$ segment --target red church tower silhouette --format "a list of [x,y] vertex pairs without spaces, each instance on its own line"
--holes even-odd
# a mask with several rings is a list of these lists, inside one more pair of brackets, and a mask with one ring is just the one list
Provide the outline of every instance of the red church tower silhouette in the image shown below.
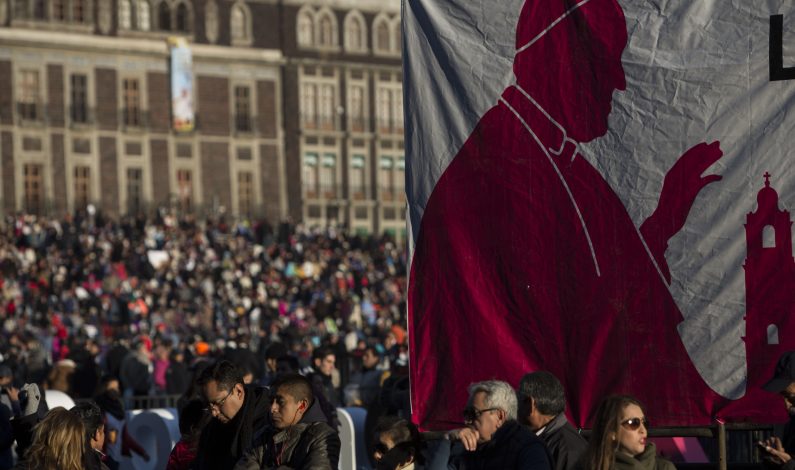
[[765,185],[757,194],[757,210],[747,214],[746,228],[747,256],[744,266],[746,290],[745,341],[748,372],[747,390],[757,389],[772,377],[776,362],[783,352],[795,349],[795,331],[792,318],[795,305],[795,260],[792,253],[791,219],[789,211],[779,209],[777,192],[770,186],[770,173],[765,173]]

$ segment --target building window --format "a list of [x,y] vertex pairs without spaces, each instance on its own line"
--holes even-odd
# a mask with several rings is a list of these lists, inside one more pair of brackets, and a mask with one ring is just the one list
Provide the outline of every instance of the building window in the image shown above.
[[132,7],[131,0],[119,0],[118,9],[118,24],[120,29],[130,29],[132,26]]
[[72,21],[77,23],[81,23],[86,22],[87,14],[85,0],[72,0]]
[[231,28],[231,35],[233,43],[245,42],[249,40],[251,35],[248,11],[243,4],[237,4],[232,7],[230,24]]
[[302,184],[305,196],[310,199],[318,197],[318,154],[314,152],[308,152],[304,154],[303,177]]
[[77,123],[88,123],[88,107],[87,98],[88,94],[87,87],[87,76],[83,74],[73,74],[70,76],[71,92],[71,103],[70,114],[72,122]]
[[763,234],[762,240],[762,244],[763,248],[775,248],[776,246],[775,235],[775,231],[774,227],[770,225],[763,226],[762,236]]
[[316,85],[313,83],[303,83],[301,89],[302,90],[301,97],[301,104],[300,104],[303,126],[308,129],[313,129],[317,128],[316,99]]
[[393,175],[393,185],[395,193],[397,198],[404,200],[405,198],[405,159],[402,155],[396,158],[395,171]]
[[319,46],[332,47],[336,45],[336,31],[335,22],[330,13],[326,12],[321,15],[318,23],[319,25]]
[[13,10],[13,14],[14,18],[19,19],[29,19],[29,0],[16,0],[13,4],[14,9]]
[[47,0],[33,0],[33,15],[34,19],[39,20],[47,20]]
[[377,115],[379,132],[384,133],[390,133],[392,125],[391,121],[392,105],[392,95],[391,90],[384,88],[379,88],[377,95]]
[[164,0],[159,3],[158,8],[158,26],[159,30],[164,31],[169,31],[171,28],[171,13],[170,8],[167,2]]
[[138,79],[123,79],[123,125],[130,127],[138,127],[141,125],[140,94],[139,82]]
[[76,166],[74,169],[74,210],[84,209],[90,203],[90,167],[86,166]]
[[177,186],[179,207],[181,211],[188,212],[192,211],[193,205],[193,198],[192,175],[190,170],[177,170]]
[[779,338],[778,329],[775,323],[767,326],[767,345],[779,345]]
[[393,41],[392,41],[394,48],[395,52],[399,54],[402,49],[402,35],[400,22],[400,18],[396,18],[392,28],[393,34]]
[[239,132],[251,132],[251,105],[250,88],[247,86],[235,86],[234,91],[235,102],[234,117],[235,129]]
[[41,102],[40,89],[40,80],[39,71],[35,70],[21,70],[20,75],[18,112],[21,119],[31,121],[35,121],[41,119],[39,107]]
[[148,0],[138,0],[136,4],[137,24],[137,29],[144,31],[149,31],[151,28],[151,8]]
[[353,199],[364,199],[366,196],[366,179],[365,156],[360,154],[355,154],[351,157],[350,180],[350,191]]
[[128,214],[136,214],[141,212],[143,204],[143,192],[142,169],[138,168],[127,168],[127,208]]
[[318,107],[319,127],[324,130],[330,130],[334,129],[335,125],[334,113],[335,109],[335,88],[333,84],[324,83],[319,86]]
[[23,168],[24,178],[24,208],[27,213],[41,215],[43,207],[43,166],[39,164],[25,164]]
[[365,22],[358,12],[353,11],[349,13],[345,20],[345,46],[348,51],[358,52],[366,50],[366,43]]
[[399,83],[388,83],[379,85],[376,93],[377,97],[376,110],[378,131],[381,133],[394,133],[398,134],[403,132],[403,112],[402,89]]
[[336,198],[336,155],[333,153],[324,153],[322,161],[322,165],[320,169],[320,181],[321,190],[325,198],[330,199]]
[[304,10],[298,14],[297,23],[298,46],[312,46],[314,42],[314,23],[312,15],[309,10]]
[[52,19],[56,21],[66,21],[66,0],[53,0],[51,4],[52,12]]
[[251,214],[254,202],[253,176],[251,172],[242,171],[238,173],[238,194],[239,214],[244,215],[249,215]]
[[190,19],[190,14],[187,5],[183,2],[177,6],[176,15],[176,30],[180,32],[186,33],[190,32],[191,28]]
[[390,201],[395,199],[395,189],[393,183],[393,177],[394,161],[392,157],[388,156],[383,156],[380,158],[379,169],[379,182],[381,199]]
[[390,52],[390,28],[386,18],[380,18],[376,23],[374,28],[375,32],[374,44],[374,48],[376,52],[386,53]]
[[365,132],[365,90],[363,85],[352,85],[349,89],[349,108],[348,113],[351,131],[356,132]]

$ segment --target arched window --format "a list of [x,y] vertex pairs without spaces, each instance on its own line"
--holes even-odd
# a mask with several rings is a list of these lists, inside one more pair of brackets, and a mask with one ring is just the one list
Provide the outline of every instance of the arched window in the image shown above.
[[318,22],[319,32],[319,45],[328,47],[336,45],[336,29],[334,20],[331,14],[327,12],[321,14]]
[[215,43],[218,39],[219,22],[218,19],[218,8],[217,3],[213,0],[209,0],[205,6],[205,33],[207,40],[211,43]]
[[29,16],[29,5],[28,0],[16,0],[13,4],[14,9],[13,10],[13,14],[14,18],[19,19],[27,19]]
[[394,21],[392,25],[392,33],[393,39],[392,43],[395,53],[401,53],[402,45],[402,39],[400,18],[398,16]]
[[776,248],[775,231],[774,227],[770,225],[766,225],[763,229],[762,234],[762,238],[763,248]]
[[190,32],[191,28],[190,13],[187,6],[183,1],[177,6],[176,15],[176,30],[180,32],[186,33]]
[[301,10],[297,17],[297,40],[299,46],[312,46],[314,43],[314,24],[312,12],[308,9]]
[[132,9],[131,0],[119,0],[118,7],[118,27],[121,29],[130,29],[132,26]]
[[136,5],[137,9],[136,13],[137,15],[137,29],[144,31],[149,31],[151,28],[151,8],[148,0],[138,0]]
[[240,3],[233,6],[231,12],[230,26],[231,28],[231,34],[233,42],[240,42],[249,40],[251,36],[251,30],[249,20],[250,16],[248,11],[244,4]]
[[383,53],[387,53],[391,50],[390,43],[390,28],[387,19],[382,17],[376,20],[374,27],[374,49],[378,52]]
[[161,1],[158,7],[158,29],[162,31],[169,31],[171,28],[171,11],[168,4],[165,0]]
[[359,12],[353,11],[347,15],[345,22],[345,48],[349,51],[362,51],[366,50],[366,39],[365,24],[364,20]]
[[776,325],[772,324],[767,326],[767,345],[779,345],[779,340],[778,329]]
[[33,4],[34,8],[33,11],[34,19],[41,20],[47,19],[47,0],[34,0]]

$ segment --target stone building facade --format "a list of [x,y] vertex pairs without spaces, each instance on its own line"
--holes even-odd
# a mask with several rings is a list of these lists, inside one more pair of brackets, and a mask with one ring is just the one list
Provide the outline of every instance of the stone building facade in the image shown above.
[[[400,19],[398,0],[0,0],[0,206],[6,214],[19,211],[56,215],[83,209],[90,203],[113,216],[165,207],[201,214],[225,211],[236,216],[265,217],[273,222],[289,217],[311,224],[339,223],[361,233],[388,232],[405,238],[405,213]],[[191,51],[195,128],[188,132],[177,132],[172,125],[170,41],[183,37]]]

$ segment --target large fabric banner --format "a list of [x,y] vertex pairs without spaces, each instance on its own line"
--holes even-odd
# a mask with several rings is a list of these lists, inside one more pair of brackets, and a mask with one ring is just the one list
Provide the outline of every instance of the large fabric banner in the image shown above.
[[795,273],[790,210],[795,209],[795,177],[790,153],[795,137],[795,31],[795,3],[790,1],[686,0],[404,0],[404,51],[409,207],[413,247],[409,289],[412,402],[415,420],[428,429],[459,425],[469,383],[497,377],[516,386],[523,373],[546,369],[560,378],[566,388],[569,417],[579,426],[589,426],[600,400],[611,393],[632,393],[647,406],[647,414],[655,425],[708,425],[716,420],[770,422],[787,419],[781,397],[762,390],[782,352],[795,349]]
[[190,47],[186,39],[178,37],[169,38],[171,56],[170,64],[171,82],[172,120],[174,130],[178,132],[189,132],[193,130],[195,122],[193,99],[193,82],[192,55]]

